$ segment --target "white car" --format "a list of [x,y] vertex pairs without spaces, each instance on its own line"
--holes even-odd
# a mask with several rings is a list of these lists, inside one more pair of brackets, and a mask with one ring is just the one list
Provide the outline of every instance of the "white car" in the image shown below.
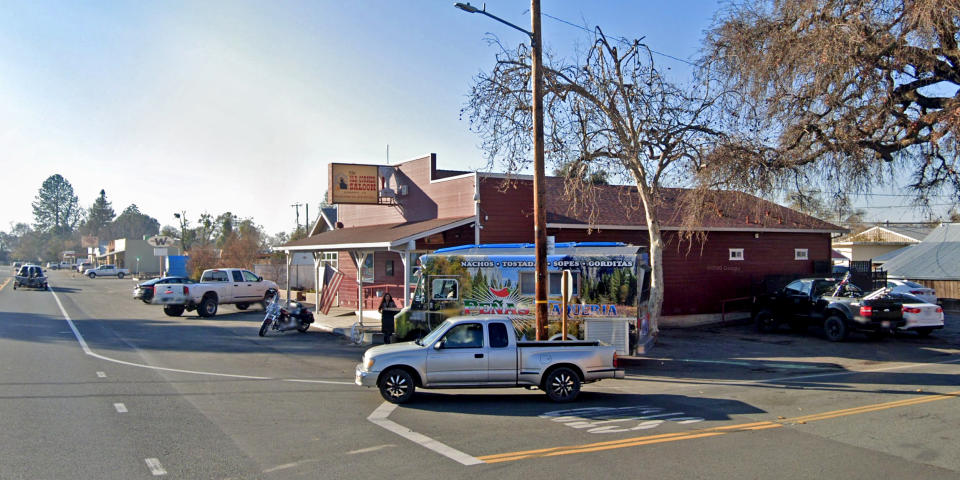
[[905,293],[890,292],[887,297],[902,300],[902,314],[906,323],[897,329],[899,331],[911,331],[916,333],[920,336],[927,336],[934,330],[944,328],[944,315],[943,308],[938,305],[926,302],[919,296]]
[[925,287],[918,283],[912,281],[901,279],[888,279],[886,287],[894,293],[909,294],[917,297],[927,303],[936,304],[938,299],[935,290]]

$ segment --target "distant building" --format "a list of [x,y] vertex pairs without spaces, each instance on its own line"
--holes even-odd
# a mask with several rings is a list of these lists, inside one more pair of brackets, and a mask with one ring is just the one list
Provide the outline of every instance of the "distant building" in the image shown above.
[[835,239],[832,244],[834,249],[844,256],[849,261],[866,261],[883,256],[893,251],[918,243],[936,227],[928,223],[897,223],[885,222],[870,227],[865,230],[846,236]]
[[[155,247],[149,245],[144,239],[132,238],[122,238],[110,241],[106,246],[100,249],[96,255],[96,263],[101,264],[113,264],[120,268],[126,268],[135,274],[143,273],[152,274],[158,274],[162,271],[164,256],[155,256]],[[182,255],[178,241],[174,245],[166,247],[167,255]]]
[[960,223],[944,223],[934,229],[917,244],[908,248],[898,255],[886,261],[882,266],[889,276],[901,277],[919,282],[937,291],[938,298],[960,299]]

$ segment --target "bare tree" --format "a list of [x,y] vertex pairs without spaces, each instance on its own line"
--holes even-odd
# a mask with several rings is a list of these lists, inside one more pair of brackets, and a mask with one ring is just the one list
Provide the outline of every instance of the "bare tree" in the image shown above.
[[776,187],[797,190],[813,181],[847,192],[865,191],[877,184],[907,175],[921,205],[932,194],[946,190],[956,194],[960,189],[957,161],[960,126],[960,54],[957,43],[960,19],[960,0],[749,0],[731,3],[707,34],[702,64],[709,75],[719,75],[729,87],[744,94],[733,110],[747,126],[741,148],[729,148],[712,158],[709,181],[757,191]]
[[[548,58],[544,70],[545,96],[544,100],[546,156],[564,174],[567,195],[575,200],[575,207],[588,214],[592,224],[597,218],[597,198],[608,175],[636,184],[640,204],[624,208],[643,208],[648,233],[652,273],[649,311],[651,331],[656,333],[663,300],[663,284],[661,220],[657,213],[667,187],[686,186],[703,161],[702,153],[714,150],[713,143],[723,138],[713,108],[718,96],[705,87],[692,86],[685,88],[671,83],[654,66],[649,49],[638,41],[627,43],[609,40],[597,27],[593,43],[580,60],[567,63]],[[531,102],[529,54],[524,44],[515,51],[502,49],[491,72],[480,74],[472,88],[466,108],[472,128],[482,139],[482,145],[491,167],[497,164],[514,173],[523,171],[531,162]]]

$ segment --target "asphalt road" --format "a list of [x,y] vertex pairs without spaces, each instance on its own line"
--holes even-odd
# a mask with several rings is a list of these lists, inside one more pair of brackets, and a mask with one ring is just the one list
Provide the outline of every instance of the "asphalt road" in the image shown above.
[[161,309],[132,300],[133,280],[89,279],[51,271],[52,291],[13,290],[5,271],[0,281],[0,403],[0,479],[270,478],[446,478],[479,475],[507,478],[850,478],[960,478],[960,318],[948,318],[948,328],[925,340],[906,335],[874,342],[860,337],[835,345],[815,333],[759,335],[746,326],[664,331],[652,355],[631,365],[626,379],[587,385],[578,403],[560,405],[549,403],[541,392],[521,390],[419,391],[413,403],[398,407],[383,402],[376,391],[353,386],[353,370],[363,350],[333,335],[314,331],[257,337],[260,309],[241,312],[224,305],[215,318],[166,317]]

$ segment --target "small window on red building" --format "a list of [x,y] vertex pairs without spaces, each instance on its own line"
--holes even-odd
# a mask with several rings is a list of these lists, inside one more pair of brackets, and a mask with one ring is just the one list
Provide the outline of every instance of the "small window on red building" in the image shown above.
[[385,264],[385,272],[386,276],[394,276],[394,261],[392,260],[387,260]]
[[794,249],[795,259],[796,260],[808,260],[808,249],[801,249],[797,248],[799,249]]
[[744,260],[744,248],[729,248],[729,260],[734,261],[740,261]]

